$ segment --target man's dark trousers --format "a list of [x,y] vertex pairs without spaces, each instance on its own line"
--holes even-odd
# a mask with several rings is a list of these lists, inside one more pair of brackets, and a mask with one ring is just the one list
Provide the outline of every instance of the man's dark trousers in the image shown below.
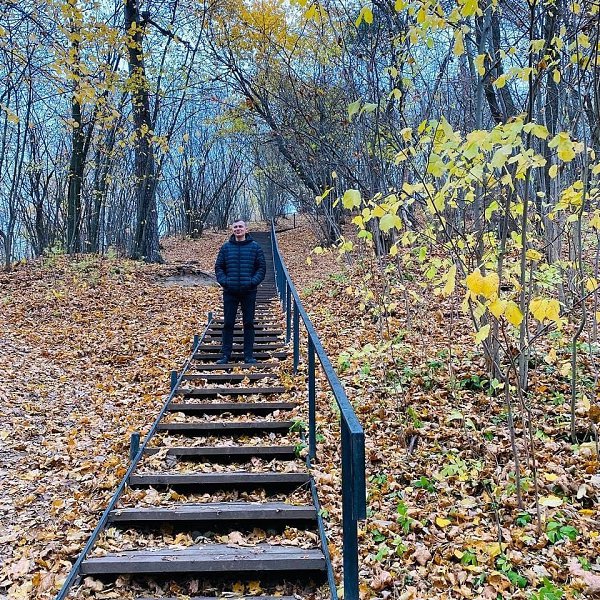
[[234,327],[238,306],[241,305],[243,321],[244,335],[244,349],[243,353],[245,359],[252,357],[255,337],[254,320],[257,290],[255,289],[243,292],[234,292],[227,290],[223,290],[224,316],[224,322],[222,340],[222,352],[224,356],[230,357],[232,353]]

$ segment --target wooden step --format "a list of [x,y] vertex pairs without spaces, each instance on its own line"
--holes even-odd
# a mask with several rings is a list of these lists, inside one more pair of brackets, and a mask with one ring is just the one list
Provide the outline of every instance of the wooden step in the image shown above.
[[246,422],[211,422],[189,423],[162,423],[157,426],[157,430],[177,434],[194,436],[199,435],[205,436],[209,435],[250,434],[257,434],[265,432],[283,433],[287,433],[294,424],[292,421],[250,421]]
[[[254,351],[266,352],[274,350],[280,350],[284,344],[284,343],[275,344],[255,342],[254,347]],[[197,352],[214,353],[221,354],[221,344],[215,344],[202,344],[197,347]],[[233,354],[243,352],[243,344],[237,344],[233,343]]]
[[[295,447],[290,445],[248,446],[250,445],[244,445],[240,446],[206,446],[202,447],[190,446],[169,447],[166,454],[170,456],[174,456],[180,460],[201,460],[206,459],[212,462],[244,462],[253,457],[262,458],[266,460],[276,459],[283,460],[291,460],[296,459]],[[164,449],[160,448],[146,448],[144,454],[149,455],[153,455]]]
[[282,386],[278,386],[258,387],[226,387],[204,388],[178,388],[176,393],[185,397],[190,397],[207,398],[221,396],[236,396],[260,394],[261,395],[279,394],[285,392],[286,388]]
[[227,412],[231,413],[242,414],[250,413],[260,415],[269,414],[277,410],[286,411],[295,409],[299,404],[295,402],[237,402],[203,403],[177,403],[171,402],[167,408],[168,412],[179,412],[187,414],[219,414]]
[[186,474],[160,473],[137,475],[131,475],[128,481],[129,487],[151,487],[192,488],[231,489],[254,489],[258,487],[281,488],[292,488],[310,483],[310,475],[306,473],[292,473],[231,471],[219,473],[192,473]]
[[[246,596],[228,595],[219,597],[213,596],[185,596],[186,600],[216,600],[219,598],[230,600],[253,600],[299,600],[294,596]],[[181,600],[181,596],[177,597],[148,597],[147,596],[136,598],[136,600]]]
[[[255,344],[270,343],[274,343],[279,342],[282,344],[286,343],[283,337],[269,336],[265,335],[261,336],[255,336]],[[214,343],[220,343],[222,339],[222,333],[217,334],[204,336],[205,342]],[[244,338],[243,335],[234,335],[233,339],[233,343],[242,343]]]
[[[277,351],[263,352],[260,351],[252,353],[254,358],[263,360],[273,358],[280,359],[284,359],[288,357],[288,353],[284,351],[278,352]],[[213,361],[220,356],[218,353],[194,353],[194,359],[196,360]],[[234,352],[231,357],[234,361],[243,359],[243,355],[238,353]]]
[[[282,329],[275,327],[266,328],[262,327],[258,327],[255,323],[255,337],[266,336],[281,336],[285,333]],[[222,334],[223,326],[213,326],[212,323],[210,327],[207,331],[207,335],[217,335],[221,336]],[[238,324],[234,325],[234,336],[243,337],[243,326]]]
[[[259,331],[270,332],[274,328],[280,325],[280,321],[271,319],[267,319],[255,318],[254,324],[255,332]],[[243,333],[243,325],[241,320],[237,320],[234,325],[234,332],[238,330]],[[217,325],[214,329],[217,331],[224,328]]]
[[[278,329],[272,326],[268,326],[262,327],[255,324],[255,328],[254,330],[256,339],[266,336],[280,336],[284,334]],[[222,335],[223,326],[219,327],[218,326],[207,331],[207,335],[218,336]],[[243,337],[243,326],[239,325],[234,325],[234,336]]]
[[109,516],[110,523],[125,523],[140,522],[144,523],[169,522],[179,521],[205,523],[235,521],[301,521],[312,523],[316,521],[316,511],[313,505],[296,506],[281,502],[221,502],[217,503],[185,503],[170,507],[130,508],[113,510]]
[[255,369],[271,369],[275,366],[273,362],[260,362],[252,364],[249,364],[241,362],[234,362],[218,365],[212,356],[211,362],[204,364],[195,363],[189,368],[196,371],[228,371],[232,369],[250,370]]
[[182,381],[194,381],[203,380],[209,382],[228,383],[232,383],[244,381],[244,380],[255,381],[267,378],[277,379],[278,376],[274,373],[250,373],[246,374],[187,374],[182,377]]
[[125,551],[84,560],[81,566],[81,574],[86,575],[152,574],[171,573],[239,573],[258,572],[262,573],[277,572],[324,572],[326,568],[325,559],[320,549],[308,549],[264,544],[248,547],[235,547],[219,544],[204,544],[182,549],[173,549]]

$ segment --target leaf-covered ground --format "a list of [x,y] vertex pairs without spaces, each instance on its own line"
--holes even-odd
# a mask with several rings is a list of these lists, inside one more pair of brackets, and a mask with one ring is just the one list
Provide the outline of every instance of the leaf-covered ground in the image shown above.
[[[519,509],[504,395],[489,395],[485,371],[457,298],[441,302],[408,281],[406,290],[392,290],[399,304],[385,326],[376,318],[374,303],[353,296],[373,267],[356,256],[342,262],[329,253],[305,261],[316,242],[308,226],[282,232],[280,244],[302,298],[341,377],[366,433],[369,519],[361,525],[361,587],[364,598],[557,598],[587,597],[600,587],[598,506],[600,481],[597,445],[591,437],[574,446],[565,439],[568,383],[557,366],[541,359],[531,373],[535,395],[531,403],[537,478],[529,470],[533,457],[525,454],[521,421],[516,422],[517,444],[523,465],[523,507]],[[200,241],[165,240],[166,266],[156,267],[110,258],[82,257],[76,260],[54,257],[18,266],[14,272],[0,276],[0,598],[52,598],[126,469],[130,432],[150,426],[168,391],[168,370],[178,368],[188,355],[192,335],[201,330],[208,311],[220,305],[217,287],[166,287],[164,276],[212,270],[214,256],[225,235],[208,232]],[[338,416],[325,384],[319,385],[319,461],[312,470],[319,487],[334,565],[340,568],[340,469]],[[123,502],[157,504],[169,500],[160,494],[130,492]],[[591,408],[578,408],[581,428],[589,428]],[[533,509],[536,480],[541,509],[541,532]],[[312,541],[288,531],[289,539],[302,544]],[[253,585],[245,594],[261,594],[261,585]],[[587,395],[597,404],[599,391],[594,388]],[[304,386],[300,379],[295,382],[300,394]],[[278,470],[282,465],[255,465]],[[118,596],[97,592],[97,598]],[[85,595],[94,594],[92,581]]]
[[[583,355],[585,395],[577,408],[578,429],[586,435],[577,446],[568,441],[568,381],[559,367],[569,356],[535,355],[530,374],[531,397],[529,402],[534,454],[524,445],[523,412],[512,397],[516,418],[516,442],[522,466],[522,508],[517,505],[515,472],[504,393],[492,395],[481,355],[473,341],[472,327],[460,310],[460,298],[445,300],[423,290],[416,282],[424,280],[422,274],[405,267],[403,281],[387,292],[397,306],[386,322],[377,318],[377,270],[370,258],[353,253],[341,260],[335,252],[313,256],[307,265],[305,249],[311,244],[308,230],[283,232],[280,243],[302,299],[330,353],[366,433],[369,517],[361,530],[362,591],[366,597],[437,598],[582,598],[600,592],[600,481],[596,423],[600,398],[590,359]],[[339,526],[339,506],[333,499],[339,486],[337,415],[328,396],[322,395],[319,410],[324,438],[318,467],[332,494],[320,493],[335,533]],[[374,299],[357,296],[356,292],[370,276]],[[540,508],[540,526],[534,509],[536,481]],[[536,464],[537,477],[529,466]]]

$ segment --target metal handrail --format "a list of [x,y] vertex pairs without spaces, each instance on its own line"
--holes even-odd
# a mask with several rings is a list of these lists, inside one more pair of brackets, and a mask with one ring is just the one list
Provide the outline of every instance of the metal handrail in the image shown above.
[[286,315],[286,340],[293,342],[294,372],[297,372],[300,356],[300,338],[299,323],[303,322],[308,338],[307,356],[308,360],[309,422],[309,461],[316,457],[316,358],[318,358],[340,411],[342,464],[343,561],[344,600],[359,600],[358,563],[358,535],[357,521],[366,518],[365,447],[363,430],[331,362],[328,357],[309,316],[303,306],[280,252],[276,237],[274,222],[271,222],[271,238],[276,284],[283,309]]
[[[156,432],[159,424],[163,417],[193,359],[198,347],[202,342],[213,320],[213,313],[209,311],[207,324],[201,336],[195,335],[191,354],[185,362],[181,371],[178,375],[176,371],[171,371],[171,391],[158,415],[141,445],[136,450],[129,466],[111,500],[101,516],[99,521],[68,575],[56,597],[55,600],[64,600],[79,574],[81,565],[96,542],[99,535],[108,521],[109,516],[119,500],[131,475],[139,463],[150,440]],[[136,445],[139,444],[139,433],[137,439]],[[133,433],[132,440],[136,438]]]

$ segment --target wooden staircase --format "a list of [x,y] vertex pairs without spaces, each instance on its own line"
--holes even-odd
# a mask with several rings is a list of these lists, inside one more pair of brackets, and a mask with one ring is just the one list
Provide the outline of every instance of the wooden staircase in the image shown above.
[[[319,515],[313,503],[314,487],[304,461],[296,456],[295,447],[301,440],[296,417],[301,409],[297,399],[281,398],[287,392],[279,377],[279,367],[288,354],[284,341],[271,257],[270,233],[252,235],[263,246],[268,264],[267,276],[259,288],[257,298],[255,356],[259,362],[250,366],[239,362],[242,358],[243,331],[240,322],[236,323],[232,362],[225,365],[214,364],[220,353],[222,319],[214,319],[194,354],[192,367],[179,378],[179,384],[135,470],[128,479],[128,489],[119,506],[110,512],[107,528],[115,539],[125,531],[130,541],[137,531],[143,539],[145,532],[175,531],[192,533],[194,543],[146,547],[142,540],[138,547],[106,552],[102,539],[81,563],[80,575],[107,578],[131,575],[138,581],[148,577],[176,578],[184,576],[243,582],[254,580],[273,582],[279,598],[305,590],[313,598],[330,594],[322,583],[327,579],[326,543],[318,534]],[[242,532],[261,530],[280,532],[289,527],[311,535],[298,546],[283,536],[268,536],[259,543],[245,543]],[[152,494],[163,499],[158,506],[134,505],[135,499],[152,489]],[[215,594],[213,587],[185,597],[201,598]],[[135,597],[148,599],[168,596],[142,595]],[[266,591],[261,600],[271,598]]]

